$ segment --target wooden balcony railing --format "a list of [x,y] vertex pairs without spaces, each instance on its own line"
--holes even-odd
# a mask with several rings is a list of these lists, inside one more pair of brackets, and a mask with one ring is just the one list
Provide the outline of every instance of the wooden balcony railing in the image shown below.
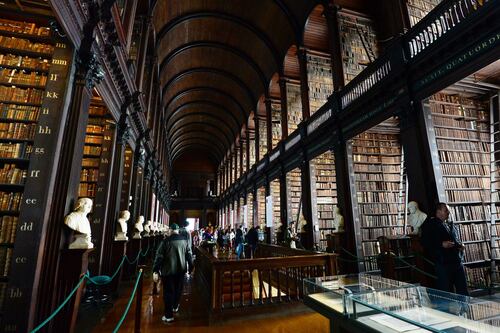
[[243,310],[250,311],[267,306],[284,303],[292,303],[303,299],[303,278],[333,275],[337,273],[337,258],[335,254],[313,252],[261,244],[258,248],[254,259],[228,260],[219,260],[200,247],[196,249],[196,264],[195,277],[205,292],[208,300],[211,320],[216,319],[226,314],[233,313]]
[[412,59],[445,35],[445,34],[461,25],[466,19],[475,14],[484,10],[486,6],[491,5],[496,0],[453,0],[451,1],[443,1],[413,27],[408,32],[404,37],[407,48],[407,59]]

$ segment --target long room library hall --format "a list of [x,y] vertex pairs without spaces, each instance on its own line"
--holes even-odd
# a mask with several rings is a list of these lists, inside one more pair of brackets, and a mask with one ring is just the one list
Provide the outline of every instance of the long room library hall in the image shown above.
[[500,332],[500,19],[500,0],[274,0],[256,1],[192,0],[5,0],[0,3],[0,333],[175,332],[350,332],[393,333],[452,332],[487,333]]

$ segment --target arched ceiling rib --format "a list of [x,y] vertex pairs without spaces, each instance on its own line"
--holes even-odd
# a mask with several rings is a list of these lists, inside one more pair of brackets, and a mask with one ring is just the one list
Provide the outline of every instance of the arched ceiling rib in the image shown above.
[[153,15],[162,99],[161,103],[165,128],[172,162],[188,151],[196,150],[207,151],[219,164],[238,137],[246,138],[246,125],[251,122],[250,128],[254,127],[250,115],[255,113],[259,98],[269,92],[269,83],[273,74],[283,72],[283,60],[291,45],[301,45],[304,25],[310,13],[322,0],[209,0],[158,0],[154,6]]

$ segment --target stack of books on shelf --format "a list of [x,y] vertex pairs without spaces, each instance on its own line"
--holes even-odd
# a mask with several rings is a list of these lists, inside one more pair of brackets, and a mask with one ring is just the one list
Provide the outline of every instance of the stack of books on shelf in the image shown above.
[[43,91],[36,88],[20,88],[13,86],[10,87],[6,86],[0,86],[0,101],[4,102],[19,103],[36,104],[40,104],[42,100]]
[[308,53],[307,56],[307,69],[308,75],[309,97],[311,115],[326,103],[328,98],[333,93],[333,82],[331,58],[329,57],[322,57]]
[[373,60],[369,54],[373,53],[376,58],[378,53],[376,37],[372,21],[363,17],[341,13],[339,17],[340,33],[345,85],[355,77]]
[[15,159],[25,159],[29,158],[29,156],[32,150],[32,144],[25,142],[20,143],[0,143],[0,158]]
[[54,49],[53,45],[34,42],[31,42],[29,39],[12,37],[2,36],[0,33],[0,47],[7,49],[34,52],[43,54],[48,55],[53,53]]
[[29,124],[23,123],[6,123],[0,122],[0,139],[12,139],[29,140],[33,140],[36,130],[36,123]]
[[298,128],[298,124],[302,121],[302,109],[301,92],[300,85],[288,82],[286,83],[287,95],[288,131],[288,136],[292,133]]
[[15,69],[5,69],[0,67],[0,84],[9,85],[14,85],[18,84],[38,86],[39,87],[44,87],[47,81],[47,74],[38,74],[34,71],[28,72]]
[[257,190],[257,194],[258,214],[258,221],[256,221],[256,225],[260,225],[262,223],[266,224],[266,213],[265,208],[266,210],[265,193],[265,189],[262,187]]
[[49,59],[43,58],[33,58],[26,56],[16,55],[8,53],[4,54],[0,54],[0,66],[8,66],[12,69],[28,70],[41,71],[48,71],[50,67]]
[[0,244],[4,244],[6,243],[10,244],[14,243],[16,234],[16,229],[18,222],[18,217],[16,216],[0,216]]
[[15,21],[2,18],[0,21],[0,32],[8,32],[20,34],[39,36],[46,36],[44,37],[50,36],[50,28],[37,26],[35,23]]
[[0,184],[14,184],[21,185],[25,183],[26,178],[27,174],[27,170],[22,169],[18,168],[16,164],[4,164],[2,168],[0,168]]
[[0,103],[0,120],[10,121],[13,120],[19,120],[29,122],[33,121],[34,122],[38,121],[38,116],[40,111],[40,107],[38,106],[19,105],[7,103]]
[[273,200],[273,224],[275,227],[276,223],[277,223],[281,221],[281,216],[280,209],[281,205],[280,200],[280,184],[278,180],[273,180],[270,185],[270,189]]
[[[286,176],[287,186],[287,197],[288,211],[290,212],[291,216],[288,217],[289,221],[293,221],[297,222],[297,218],[299,210],[301,203],[301,174],[300,170],[296,168],[288,172]],[[295,225],[298,227],[298,224]]]
[[7,277],[9,272],[12,254],[12,248],[8,248],[6,247],[0,246],[0,278],[3,277]]
[[[392,118],[355,137],[352,143],[353,175],[356,191],[355,201],[358,207],[362,242],[363,256],[368,259],[374,259],[380,252],[379,236],[393,236],[405,234],[404,221],[405,186],[403,154],[399,136],[399,122],[396,118]],[[379,269],[376,260],[365,262],[365,269],[369,271]]]
[[409,18],[411,26],[413,26],[416,24],[441,2],[443,0],[406,0],[408,10]]
[[336,177],[334,157],[333,153],[332,154],[329,150],[311,161],[311,165],[314,169],[316,189],[317,216],[318,220],[320,235],[320,239],[319,246],[320,250],[326,250],[327,246],[327,241],[326,236],[336,231],[333,227],[334,210],[337,204]]
[[261,159],[267,152],[267,124],[265,120],[266,119],[258,119],[259,125],[259,155]]
[[0,211],[12,211],[17,212],[19,209],[20,202],[22,195],[21,193],[17,192],[10,192],[0,191]]
[[272,103],[271,105],[272,127],[272,149],[274,149],[282,138],[282,134],[281,113],[281,105],[277,103]]

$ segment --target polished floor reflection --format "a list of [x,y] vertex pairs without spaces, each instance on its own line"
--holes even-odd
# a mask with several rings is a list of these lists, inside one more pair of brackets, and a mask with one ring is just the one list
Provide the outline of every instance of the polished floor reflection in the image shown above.
[[[233,332],[243,333],[248,332],[271,332],[275,333],[288,332],[300,333],[321,332],[328,332],[329,326],[327,319],[311,311],[307,307],[300,305],[292,309],[285,310],[281,313],[274,314],[258,315],[250,317],[241,317],[224,321],[211,326],[208,325],[207,309],[203,301],[198,297],[199,293],[191,278],[186,281],[179,312],[176,316],[174,323],[164,324],[161,320],[163,313],[163,303],[159,295],[152,295],[153,284],[150,276],[144,280],[144,289],[142,313],[141,332],[162,332],[191,333],[212,332],[216,333]],[[106,315],[100,324],[93,329],[94,333],[112,332],[124,310],[132,288],[128,287],[123,289],[120,297]],[[134,324],[135,302],[134,302],[119,332],[133,332]]]

